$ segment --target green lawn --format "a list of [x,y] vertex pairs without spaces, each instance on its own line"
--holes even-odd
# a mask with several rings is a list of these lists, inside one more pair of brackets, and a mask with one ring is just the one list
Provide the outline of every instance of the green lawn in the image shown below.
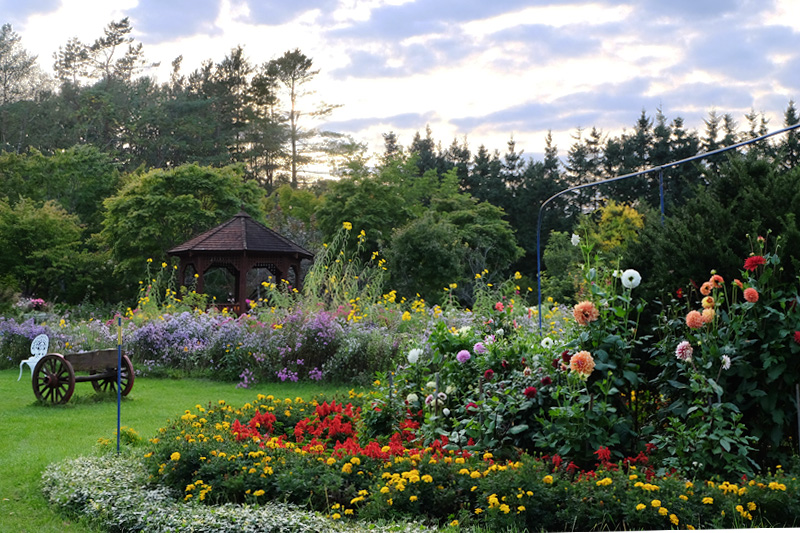
[[[0,519],[0,533],[60,533],[95,532],[99,530],[52,512],[40,491],[40,475],[49,463],[64,459],[92,453],[101,437],[116,440],[117,407],[115,397],[97,397],[90,383],[76,383],[74,395],[68,404],[63,406],[42,405],[36,401],[31,385],[31,373],[26,365],[22,380],[17,382],[18,370],[0,370]],[[277,383],[246,389],[235,388],[235,384],[193,379],[174,380],[137,378],[130,394],[122,403],[121,425],[133,428],[144,438],[149,438],[169,418],[174,418],[198,403],[203,405],[223,399],[235,406],[253,400],[258,393],[272,394],[278,397],[310,397],[317,393],[333,394],[337,392],[346,393],[347,389],[315,384]]]

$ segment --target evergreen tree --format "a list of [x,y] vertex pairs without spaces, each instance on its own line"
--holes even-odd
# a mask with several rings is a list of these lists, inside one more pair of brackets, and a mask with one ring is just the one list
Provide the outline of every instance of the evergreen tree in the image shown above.
[[452,165],[456,172],[460,186],[464,188],[465,184],[470,181],[470,168],[471,154],[467,142],[466,135],[461,144],[455,138],[443,155],[446,166]]
[[438,172],[443,165],[436,151],[435,141],[433,140],[430,126],[426,126],[426,135],[423,139],[417,131],[409,148],[409,153],[417,156],[417,163],[420,174],[424,174],[426,171],[431,170]]
[[318,135],[317,131],[301,127],[301,118],[303,114],[313,118],[318,118],[327,116],[338,106],[325,104],[321,104],[313,111],[303,111],[298,101],[314,93],[305,89],[306,84],[314,80],[320,70],[312,70],[313,61],[298,49],[286,52],[280,57],[269,62],[267,66],[268,73],[276,78],[288,94],[288,109],[283,109],[287,117],[288,131],[288,158],[289,176],[292,187],[297,188],[299,183],[298,174],[301,168],[312,161],[311,153],[317,148],[311,144],[311,139]]
[[[800,130],[794,129],[786,134],[784,141],[779,146],[779,159],[784,168],[789,169],[795,168],[800,160]],[[794,101],[790,100],[787,108],[784,113],[784,127],[796,125],[800,120]]]

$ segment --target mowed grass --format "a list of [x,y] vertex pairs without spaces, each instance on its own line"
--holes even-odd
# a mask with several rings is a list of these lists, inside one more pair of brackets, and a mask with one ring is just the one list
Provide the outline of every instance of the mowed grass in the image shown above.
[[[116,447],[117,408],[116,397],[111,395],[96,395],[91,383],[76,383],[74,395],[67,405],[43,405],[35,399],[31,383],[31,373],[26,365],[22,380],[17,381],[19,370],[0,370],[0,533],[83,533],[101,531],[77,520],[53,512],[41,493],[41,473],[50,463],[96,452],[99,438],[111,439]],[[308,399],[317,394],[346,395],[349,388],[315,384],[282,383],[258,385],[250,389],[235,388],[235,384],[196,379],[168,379],[136,378],[132,392],[122,402],[121,425],[134,429],[145,439],[152,437],[167,420],[182,415],[185,409],[223,400],[235,406],[254,400],[258,393],[284,398],[302,397]]]

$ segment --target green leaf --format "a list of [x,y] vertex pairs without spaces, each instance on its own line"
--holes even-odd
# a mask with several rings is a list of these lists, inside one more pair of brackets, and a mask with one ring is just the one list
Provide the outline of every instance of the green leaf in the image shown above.
[[623,370],[623,375],[628,382],[634,385],[638,384],[640,380],[637,374],[629,370]]
[[518,434],[525,431],[529,429],[529,426],[526,424],[520,424],[513,427],[509,430],[509,433],[514,434]]

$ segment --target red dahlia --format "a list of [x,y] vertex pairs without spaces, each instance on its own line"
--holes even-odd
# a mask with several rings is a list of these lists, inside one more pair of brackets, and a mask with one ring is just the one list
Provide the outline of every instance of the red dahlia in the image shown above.
[[746,259],[744,265],[744,269],[750,271],[754,271],[759,266],[766,264],[766,259],[762,256],[754,255],[756,256],[751,256]]

